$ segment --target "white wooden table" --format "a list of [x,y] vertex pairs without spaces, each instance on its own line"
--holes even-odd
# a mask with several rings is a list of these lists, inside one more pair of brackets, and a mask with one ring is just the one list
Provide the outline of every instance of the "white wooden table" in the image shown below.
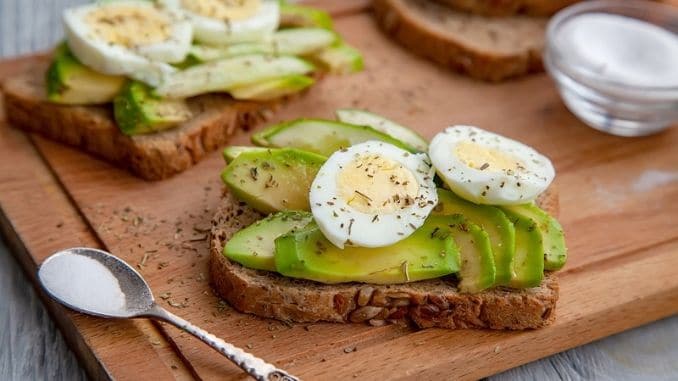
[[[492,377],[492,380],[665,380],[678,380],[678,315],[652,324],[623,333],[516,368]],[[0,380],[87,380],[86,375],[69,349],[21,270],[4,243],[0,243]],[[47,49],[62,37],[60,19],[61,10],[74,4],[88,2],[81,0],[0,0],[0,57],[9,57]]]

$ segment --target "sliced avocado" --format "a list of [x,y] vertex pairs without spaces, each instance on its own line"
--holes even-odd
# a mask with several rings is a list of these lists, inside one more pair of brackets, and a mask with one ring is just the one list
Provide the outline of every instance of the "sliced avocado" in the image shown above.
[[114,115],[116,123],[123,133],[130,135],[150,133],[159,131],[174,127],[178,124],[187,120],[192,116],[191,111],[184,100],[162,99],[155,97],[147,85],[140,82],[132,81],[127,84],[114,100]]
[[368,126],[387,134],[423,152],[428,152],[428,142],[420,135],[411,129],[403,126],[381,116],[364,110],[354,109],[337,109],[335,113],[339,121],[350,124]]
[[361,282],[380,284],[390,284],[412,282],[419,280],[435,278],[459,272],[459,252],[451,236],[435,236],[435,232],[447,229],[449,218],[442,216],[430,216],[424,225],[407,238],[391,246],[376,248],[348,247],[342,251],[327,240],[314,222],[292,233],[284,234],[275,240],[275,263],[277,271],[284,276],[306,279],[324,283]]
[[245,55],[258,54],[271,54],[271,44],[266,42],[247,42],[245,43],[239,43],[220,46],[196,44],[192,45],[189,51],[188,56],[199,62],[205,62]]
[[248,146],[227,146],[223,151],[223,156],[227,164],[231,162],[239,155],[244,152],[263,152],[268,150],[268,148]]
[[543,277],[544,265],[543,252],[543,240],[542,235],[538,228],[538,224],[530,218],[506,209],[504,209],[505,215],[513,222],[515,230],[515,250],[513,266],[514,276],[509,284],[510,287],[517,288],[526,288],[539,286]]
[[333,29],[333,24],[331,16],[327,12],[311,7],[286,3],[280,3],[280,26],[284,28],[293,27],[316,27],[328,29]]
[[223,254],[228,258],[249,268],[272,271],[276,271],[274,258],[275,250],[275,239],[280,236],[287,233],[293,233],[295,230],[305,226],[312,221],[312,214],[308,212],[294,211],[280,212],[270,215],[264,219],[258,221],[234,234],[224,247]]
[[184,98],[205,93],[219,91],[228,91],[234,88],[289,75],[303,75],[312,72],[315,67],[309,62],[294,56],[279,56],[275,57],[261,54],[253,54],[218,60],[196,65],[169,75],[162,84],[154,90],[156,95],[167,98]]
[[359,72],[364,69],[364,62],[363,57],[359,50],[343,42],[339,42],[308,57],[325,71],[335,74],[347,74]]
[[449,216],[447,231],[438,231],[435,235],[451,234],[459,250],[460,260],[460,271],[458,275],[460,279],[459,288],[462,292],[468,292],[472,293],[479,292],[493,286],[495,282],[495,268],[489,236],[483,229],[460,214]]
[[220,46],[198,45],[192,45],[188,55],[197,61],[204,62],[250,54],[287,55],[306,55],[317,52],[334,44],[339,38],[335,32],[326,29],[318,28],[295,28],[291,29],[286,29],[275,32],[269,41],[243,43]]
[[46,81],[48,100],[55,103],[84,105],[91,104],[101,104],[111,102],[124,86],[126,80],[124,76],[114,76],[102,74],[94,71],[81,64],[70,51],[65,43],[61,43],[56,49],[53,60],[47,72]]
[[331,46],[341,39],[334,31],[321,28],[294,28],[292,29],[284,29],[274,33],[271,40],[271,44],[273,49],[272,53],[278,54],[305,55],[320,51]]
[[563,230],[559,222],[534,204],[523,204],[525,205],[502,206],[503,209],[509,210],[516,214],[528,217],[537,222],[538,229],[542,234],[544,251],[543,256],[545,269],[553,271],[561,269],[565,265],[567,258],[567,250]]
[[352,146],[352,145],[370,140],[381,140],[412,152],[417,152],[412,147],[370,127],[353,125],[334,121],[318,119],[306,119],[302,118],[271,126],[252,136],[252,142],[257,145],[273,147],[293,147],[328,156],[340,149]]
[[432,213],[438,215],[446,215],[461,214],[473,223],[478,225],[488,234],[490,241],[496,270],[495,281],[495,285],[508,285],[513,276],[513,260],[515,249],[515,229],[512,223],[500,209],[496,207],[484,205],[478,205],[465,200],[455,195],[453,192],[438,188],[438,197],[439,201]]
[[221,174],[222,179],[234,195],[258,211],[265,213],[288,210],[310,210],[308,198],[310,186],[318,171],[325,161],[325,157],[309,152],[291,148],[271,149],[263,151],[244,152],[238,155]]
[[178,69],[182,70],[202,63],[203,61],[194,56],[189,53],[183,61],[176,63],[172,64],[172,66]]
[[251,84],[233,88],[229,92],[233,98],[237,99],[246,100],[265,101],[279,98],[299,92],[315,83],[312,77],[301,75],[290,75],[288,76],[266,80]]

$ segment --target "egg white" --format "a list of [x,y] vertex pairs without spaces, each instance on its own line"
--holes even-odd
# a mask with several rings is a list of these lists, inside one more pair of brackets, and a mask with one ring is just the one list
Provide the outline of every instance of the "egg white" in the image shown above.
[[[321,168],[312,183],[309,198],[314,219],[326,238],[337,247],[342,248],[346,245],[366,247],[379,247],[391,245],[409,236],[423,224],[438,200],[435,184],[433,181],[434,171],[425,153],[413,154],[387,143],[376,141],[367,141],[333,153]],[[366,154],[377,154],[398,163],[412,174],[418,185],[418,194],[413,203],[394,212],[382,213],[363,213],[352,206],[339,195],[338,178],[340,171],[357,157]]]
[[[429,154],[432,162],[438,174],[453,192],[470,201],[480,204],[507,205],[527,203],[534,200],[537,196],[548,188],[555,176],[555,170],[550,160],[529,146],[508,138],[471,126],[452,126],[437,134],[430,143]],[[519,167],[508,170],[490,167],[482,169],[469,166],[456,155],[457,145],[463,142],[470,142],[499,152],[515,159],[521,163]]]
[[[244,19],[232,20],[225,20],[211,17],[195,13],[185,8],[181,8],[189,18],[193,26],[195,40],[208,45],[224,45],[236,43],[262,41],[270,39],[273,33],[279,27],[280,14],[279,3],[275,0],[262,0],[256,12],[251,16]],[[165,4],[172,4],[181,7],[181,1],[177,0],[164,0]]]
[[[184,60],[190,48],[192,39],[192,27],[190,23],[181,12],[148,2],[130,1],[120,1],[107,3],[96,3],[68,9],[63,13],[63,18],[68,46],[74,55],[85,65],[98,72],[113,75],[125,75],[156,87],[167,74],[177,70],[167,63],[179,62]],[[169,26],[169,36],[164,40],[154,43],[127,46],[106,41],[97,37],[92,30],[93,26],[86,22],[87,15],[95,11],[104,10],[112,10],[117,7],[136,8],[158,13],[162,18],[166,19]]]

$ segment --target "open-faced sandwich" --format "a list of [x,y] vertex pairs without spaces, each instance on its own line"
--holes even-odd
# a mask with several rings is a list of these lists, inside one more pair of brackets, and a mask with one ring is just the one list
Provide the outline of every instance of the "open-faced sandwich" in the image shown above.
[[57,47],[49,62],[42,62],[3,83],[6,116],[13,125],[80,148],[130,170],[138,176],[152,180],[165,178],[188,168],[209,152],[223,146],[235,129],[246,128],[270,114],[269,110],[286,98],[308,88],[323,72],[342,73],[362,70],[362,57],[333,31],[331,18],[323,11],[302,6],[280,3],[275,0],[211,1],[157,0],[153,1],[108,1],[85,5],[66,10],[63,16],[66,41]]
[[471,126],[452,126],[438,133],[430,143],[413,131],[366,110],[337,110],[338,120],[300,119],[268,127],[251,138],[257,146],[231,146],[223,151],[228,165],[221,175],[226,187],[220,209],[213,218],[211,236],[211,278],[216,291],[236,309],[264,317],[296,322],[367,322],[375,326],[393,322],[412,322],[420,327],[517,329],[541,328],[553,321],[559,286],[554,272],[564,266],[567,255],[562,227],[553,216],[557,213],[557,196],[550,185],[556,174],[550,160],[535,150],[517,141]]

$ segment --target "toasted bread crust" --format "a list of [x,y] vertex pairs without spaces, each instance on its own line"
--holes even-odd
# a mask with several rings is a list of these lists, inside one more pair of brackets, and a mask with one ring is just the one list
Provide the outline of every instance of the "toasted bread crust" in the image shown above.
[[438,2],[459,10],[476,14],[491,16],[507,16],[519,14],[526,14],[532,16],[550,16],[566,6],[573,4],[582,0],[436,0]]
[[438,4],[421,0],[374,0],[373,5],[374,13],[378,23],[386,33],[410,50],[444,66],[477,79],[492,81],[498,81],[543,70],[541,52],[544,44],[546,19],[521,16],[500,19],[463,13]]
[[[249,269],[228,260],[222,253],[223,246],[234,233],[263,217],[243,203],[238,201],[226,190],[221,203],[221,207],[213,217],[210,238],[211,261],[210,265],[211,281],[217,293],[239,311],[264,317],[294,322],[311,322],[324,321],[344,323],[353,322],[365,322],[375,325],[412,322],[421,328],[438,327],[453,329],[464,328],[481,328],[519,330],[544,327],[554,321],[556,302],[558,298],[558,283],[555,274],[547,273],[540,287],[522,290],[513,290],[501,287],[474,294],[460,293],[456,287],[456,282],[452,277],[394,285],[376,285],[357,283],[328,285],[315,282],[288,278],[270,272]],[[552,192],[544,196],[539,204],[552,214],[557,203],[557,196]]]
[[268,102],[236,101],[224,94],[208,94],[189,99],[189,105],[195,117],[175,128],[146,135],[128,136],[120,132],[113,118],[111,105],[95,106],[72,106],[55,104],[47,101],[44,80],[46,61],[32,67],[23,74],[7,79],[3,84],[5,111],[7,119],[13,126],[43,135],[49,138],[78,148],[129,170],[136,175],[147,180],[160,180],[181,172],[194,165],[208,153],[224,145],[235,131],[248,128],[266,119],[284,99]]

